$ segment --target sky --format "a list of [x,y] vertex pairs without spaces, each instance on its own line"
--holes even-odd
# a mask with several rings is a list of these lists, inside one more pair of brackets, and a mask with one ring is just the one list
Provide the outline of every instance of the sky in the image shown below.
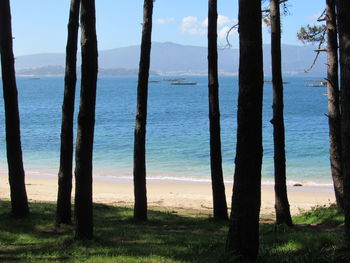
[[[70,0],[11,0],[11,6],[15,56],[42,53],[61,53],[65,52],[67,33],[67,25],[69,12]],[[208,1],[202,0],[157,0],[154,4],[152,40],[159,42],[173,42],[186,45],[206,46],[207,42],[206,33],[206,28]],[[139,44],[141,37],[143,10],[143,0],[96,0],[96,25],[99,49],[104,50]],[[290,15],[283,17],[283,29],[282,44],[302,45],[296,38],[296,34],[300,26],[314,23],[325,7],[325,0],[288,0],[288,6]],[[225,45],[225,34],[228,28],[237,23],[238,13],[238,0],[218,0],[218,45]],[[238,47],[238,32],[233,32],[230,38],[233,47]],[[268,29],[264,26],[263,31],[264,43],[270,43]]]

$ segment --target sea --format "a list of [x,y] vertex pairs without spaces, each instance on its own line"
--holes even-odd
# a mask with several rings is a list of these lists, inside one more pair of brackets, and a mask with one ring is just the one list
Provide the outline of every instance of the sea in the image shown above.
[[[207,76],[187,76],[185,81],[196,82],[197,85],[173,85],[162,79],[175,77],[151,76],[149,86],[146,157],[147,161],[147,177],[151,180],[176,180],[192,182],[210,182],[208,99]],[[307,87],[303,85],[310,83],[307,77],[289,77],[284,79],[285,103],[286,152],[287,162],[287,178],[288,184],[300,183],[314,185],[331,185],[329,153],[326,87]],[[132,178],[133,164],[133,136],[135,119],[137,76],[126,77],[99,77],[97,94],[93,168],[95,178],[126,179]],[[59,163],[61,115],[64,81],[63,77],[17,77],[21,125],[21,135],[24,163],[27,176],[57,176]],[[220,87],[221,132],[224,182],[233,182],[236,139],[238,87],[237,76],[220,76]],[[264,152],[262,172],[263,183],[272,184],[274,172],[273,157],[273,130],[270,121],[272,117],[272,85],[265,82],[264,91],[263,116],[263,144]],[[7,173],[3,103],[1,98],[0,105],[0,171],[3,175]],[[74,126],[76,135],[76,126],[80,85],[78,80],[77,90],[75,122]]]

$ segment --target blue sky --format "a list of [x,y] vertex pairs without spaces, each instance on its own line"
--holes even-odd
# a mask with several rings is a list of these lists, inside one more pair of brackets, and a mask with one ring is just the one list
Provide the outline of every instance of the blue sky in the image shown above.
[[[70,0],[11,0],[14,43],[15,56],[30,54],[53,52],[65,52],[68,15]],[[207,1],[203,0],[156,0],[154,7],[153,41],[164,42],[169,41],[189,45],[207,46],[206,33]],[[143,0],[96,0],[97,31],[100,50],[110,49],[120,47],[139,44],[141,36],[141,28]],[[300,26],[314,22],[316,17],[323,11],[325,0],[289,0],[290,15],[283,18],[283,31],[282,42],[288,44],[301,44],[296,38],[296,33]],[[218,29],[219,35],[218,43],[224,45],[225,41],[223,37],[228,27],[237,22],[238,8],[238,0],[218,0],[219,25]],[[232,33],[231,41],[236,48],[238,44],[238,33]],[[267,28],[264,28],[264,43],[269,43],[269,36]]]

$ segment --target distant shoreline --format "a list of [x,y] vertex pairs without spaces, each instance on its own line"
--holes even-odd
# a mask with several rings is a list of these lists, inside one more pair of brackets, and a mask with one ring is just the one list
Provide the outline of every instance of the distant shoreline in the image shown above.
[[[207,46],[191,46],[168,42],[152,42],[151,69],[163,75],[174,75],[187,73],[202,74],[207,71]],[[326,74],[326,54],[321,54],[317,63],[311,72],[306,75],[304,72],[305,69],[313,59],[315,46],[311,45],[290,45],[282,44],[283,70],[283,76],[299,75],[303,74],[308,77],[315,76],[322,76]],[[122,68],[127,69],[137,69],[139,65],[140,53],[140,45],[133,45],[105,50],[99,50],[99,65],[100,69]],[[32,68],[30,69],[57,65],[64,68],[65,64],[65,54],[63,50],[58,53],[44,53],[16,56],[16,70]],[[228,72],[237,76],[239,64],[239,49],[235,48],[220,48],[218,52],[218,68],[219,72]],[[271,48],[269,44],[263,45],[264,55],[264,73],[270,73],[271,58],[270,54]],[[77,64],[81,65],[80,52],[77,57]],[[65,72],[61,71],[62,75]]]
[[[169,172],[152,171],[148,169],[147,174],[147,181],[150,183],[162,184],[166,183],[183,184],[199,184],[204,185],[211,184],[210,175],[200,175],[196,174],[192,175],[182,175],[180,176],[173,171]],[[117,170],[94,168],[93,175],[95,180],[104,182],[119,183],[133,183],[132,171],[132,167],[129,169]],[[329,176],[329,180],[307,180],[289,179],[287,174],[287,186],[295,188],[309,187],[318,189],[319,188],[330,188],[333,192],[333,185],[331,175]],[[26,168],[26,177],[51,178],[57,178],[58,167],[39,167],[37,168]],[[274,186],[274,181],[272,177],[267,179],[263,177],[261,183],[265,186]],[[224,180],[226,184],[233,184],[233,173],[229,176],[224,176]],[[0,167],[0,175],[8,174],[5,166]],[[302,186],[293,186],[297,184]]]
[[[175,184],[198,185],[211,185],[211,181],[210,176],[176,176],[175,172],[170,172],[166,175],[163,173],[148,171],[147,176],[147,182],[151,184]],[[330,180],[326,182],[325,181],[319,182],[315,181],[289,180],[287,175],[287,188],[294,189],[299,191],[303,189],[312,189],[316,191],[327,192],[334,192],[333,185],[330,176]],[[93,175],[94,180],[99,182],[119,184],[133,184],[132,169],[130,169],[130,172],[120,171],[110,172],[112,171],[107,172],[103,175],[99,172],[95,172]],[[58,168],[44,169],[26,170],[26,177],[28,178],[57,179]],[[262,178],[262,187],[273,187],[274,183],[273,179],[266,179]],[[233,185],[233,174],[229,177],[225,176],[224,179],[226,185]],[[8,174],[6,170],[2,169],[0,171],[0,175]]]

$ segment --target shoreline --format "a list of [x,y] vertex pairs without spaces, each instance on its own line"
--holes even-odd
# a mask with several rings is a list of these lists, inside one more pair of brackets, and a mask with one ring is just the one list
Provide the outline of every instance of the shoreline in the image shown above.
[[[155,182],[160,183],[189,184],[211,184],[210,174],[200,175],[196,174],[190,175],[192,174],[177,176],[175,172],[166,173],[158,171],[147,171],[147,182],[153,183]],[[99,181],[115,183],[133,183],[131,168],[130,169],[117,171],[109,170],[101,172],[101,169],[94,169],[93,178],[94,180]],[[294,178],[288,179],[287,175],[287,187],[293,187],[300,184],[304,187],[327,188],[333,188],[333,183],[329,174],[329,180],[305,180],[301,179],[299,180]],[[45,168],[40,167],[26,169],[26,178],[34,177],[43,178],[57,178],[58,169],[60,168],[56,167]],[[261,184],[267,186],[274,185],[274,179],[272,178],[265,179],[263,175]],[[224,180],[225,184],[233,184],[233,173],[232,176],[224,176]],[[6,175],[8,172],[6,167],[0,167],[0,178]]]
[[[160,179],[147,179],[147,195],[149,208],[155,206],[164,208],[165,210],[176,211],[191,209],[210,214],[212,209],[212,194],[210,182],[200,182]],[[93,188],[93,202],[100,203],[123,206],[133,206],[134,200],[132,178],[112,178],[99,176],[95,176]],[[292,215],[296,215],[302,211],[308,210],[312,207],[317,206],[323,206],[335,202],[334,191],[332,186],[325,186],[306,185],[297,187],[288,186],[288,196]],[[26,176],[26,183],[28,198],[30,202],[42,201],[49,202],[55,202],[57,197],[57,176],[33,175]],[[272,184],[262,184],[261,197],[261,216],[274,214],[274,188]],[[9,186],[7,176],[0,174],[0,199],[9,199]],[[228,207],[230,207],[232,191],[232,183],[226,183],[226,195]],[[73,184],[73,189],[72,193],[74,193],[74,181]]]

